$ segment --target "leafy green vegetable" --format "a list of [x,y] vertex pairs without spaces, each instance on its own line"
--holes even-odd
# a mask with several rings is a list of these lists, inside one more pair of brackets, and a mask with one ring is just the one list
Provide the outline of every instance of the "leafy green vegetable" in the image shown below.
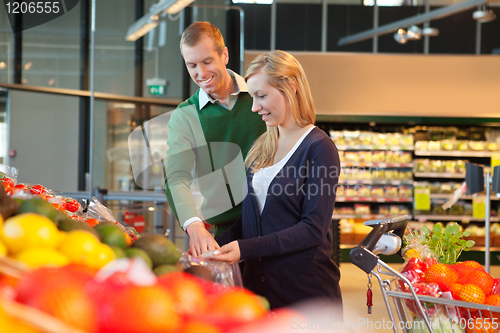
[[471,234],[469,231],[461,232],[458,224],[454,223],[453,225],[449,225],[444,229],[439,225],[434,225],[432,232],[425,226],[422,227],[422,233],[424,236],[423,244],[429,245],[430,250],[434,252],[438,257],[440,263],[453,264],[456,262],[462,251],[469,251],[472,246],[474,246],[475,241],[463,239]]

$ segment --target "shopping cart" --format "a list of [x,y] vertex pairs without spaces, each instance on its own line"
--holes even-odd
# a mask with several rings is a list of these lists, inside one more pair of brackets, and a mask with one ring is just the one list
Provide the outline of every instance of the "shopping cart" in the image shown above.
[[[392,325],[386,325],[395,332],[429,332],[433,333],[450,332],[458,333],[467,332],[473,332],[496,333],[500,332],[500,307],[454,300],[445,292],[440,298],[428,296],[418,295],[409,280],[380,259],[376,254],[389,254],[401,253],[401,239],[404,234],[408,220],[408,216],[397,216],[384,219],[368,221],[364,223],[374,228],[359,245],[351,250],[350,254],[351,262],[367,273],[376,277],[380,285],[383,297]],[[402,284],[408,292],[400,291]]]

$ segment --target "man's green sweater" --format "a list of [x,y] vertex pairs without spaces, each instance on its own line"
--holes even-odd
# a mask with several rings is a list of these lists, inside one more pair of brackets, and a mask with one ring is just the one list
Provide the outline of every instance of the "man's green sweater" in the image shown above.
[[[244,186],[246,178],[246,171],[244,167],[244,159],[256,139],[266,131],[266,126],[259,115],[251,110],[252,100],[248,93],[240,92],[237,100],[231,111],[217,104],[209,103],[199,111],[199,91],[179,105],[172,115],[168,124],[168,129],[165,192],[169,203],[181,226],[187,220],[196,216],[215,226],[215,236],[222,235],[241,214],[241,203],[244,196]],[[194,202],[190,188],[193,182],[192,171],[194,165],[196,182],[202,196],[201,213]]]

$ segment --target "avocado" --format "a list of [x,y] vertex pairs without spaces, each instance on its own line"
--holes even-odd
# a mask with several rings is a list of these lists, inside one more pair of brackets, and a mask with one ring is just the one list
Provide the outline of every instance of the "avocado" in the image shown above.
[[[18,212],[19,208],[19,204],[17,200],[13,199],[9,196],[5,196],[1,202],[0,200],[0,214],[3,218],[5,220],[10,217],[14,215]],[[0,187],[2,187],[3,188],[4,187],[0,185]]]
[[68,217],[67,219],[63,219],[59,221],[58,229],[62,231],[64,231],[68,232],[74,230],[83,230],[88,231],[93,234],[97,237],[99,237],[98,233],[86,223],[75,220]]
[[101,242],[110,246],[115,246],[124,249],[127,247],[127,244],[125,236],[122,230],[115,224],[111,222],[105,222],[97,225],[93,228],[99,235]]
[[53,205],[44,199],[35,197],[36,198],[31,198],[23,201],[19,209],[19,214],[26,213],[36,213],[47,217],[51,220],[54,221],[56,215],[59,211],[53,207]]
[[181,266],[177,265],[165,264],[161,264],[163,265],[159,265],[154,268],[153,271],[156,276],[161,276],[161,275],[179,271],[181,271],[183,270]]
[[135,241],[131,246],[134,248],[139,248],[145,251],[151,258],[153,263],[153,267],[163,264],[176,264],[180,257],[180,253],[172,242],[166,236],[158,234],[148,234],[142,236]]
[[150,257],[144,250],[137,248],[127,248],[125,251],[125,255],[129,258],[134,258],[138,257],[144,260],[149,267],[152,268],[153,268],[153,263]]

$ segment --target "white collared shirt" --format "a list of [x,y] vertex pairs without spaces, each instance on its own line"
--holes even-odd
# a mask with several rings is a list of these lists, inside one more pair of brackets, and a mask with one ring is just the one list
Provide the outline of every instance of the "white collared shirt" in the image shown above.
[[230,94],[229,99],[228,106],[222,104],[219,100],[215,100],[211,98],[208,94],[201,89],[199,89],[199,110],[206,106],[208,102],[216,103],[225,108],[229,110],[232,110],[240,92],[248,92],[247,85],[243,77],[242,77],[236,73],[229,69],[227,71],[231,77],[235,80],[238,88],[237,92]]

